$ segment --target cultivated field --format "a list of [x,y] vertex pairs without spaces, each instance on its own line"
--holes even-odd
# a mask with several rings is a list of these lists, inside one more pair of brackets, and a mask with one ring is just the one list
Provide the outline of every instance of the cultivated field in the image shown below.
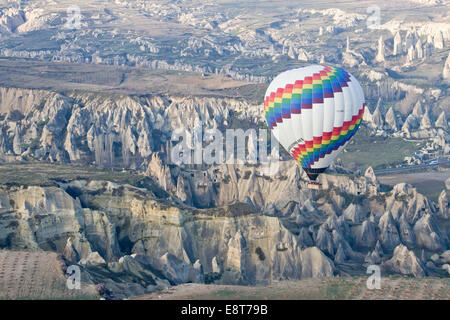
[[414,155],[414,151],[419,150],[423,144],[423,141],[419,141],[415,142],[411,141],[407,141],[401,138],[387,137],[378,137],[369,135],[366,128],[361,127],[350,142],[345,148],[343,152],[338,157],[344,166],[350,169],[360,168],[363,170],[370,166],[375,169],[380,169],[399,164],[404,163],[404,157],[408,156],[410,157]]
[[23,185],[44,186],[56,186],[58,181],[67,181],[84,179],[89,180],[102,180],[142,187],[147,187],[151,190],[158,188],[150,178],[129,172],[101,170],[93,167],[45,163],[34,162],[30,163],[0,164],[0,185],[11,185],[18,186]]
[[141,95],[154,94],[163,94],[179,96],[197,95],[242,98],[253,100],[262,100],[267,84],[255,84],[247,82],[237,81],[222,75],[206,74],[191,72],[164,70],[152,70],[148,68],[138,67],[80,64],[59,63],[42,61],[34,61],[30,59],[8,58],[0,58],[0,86],[33,89],[43,89],[55,91],[83,91],[122,94],[137,94]]
[[80,290],[69,290],[66,285],[66,280],[60,262],[56,253],[50,252],[0,251],[0,299],[24,299],[28,300],[35,299],[100,299],[94,286],[83,284]]
[[377,177],[379,181],[383,184],[390,185],[392,186],[399,183],[408,183],[416,187],[418,191],[431,199],[436,201],[440,194],[445,188],[445,180],[450,178],[450,169],[443,169],[439,171],[433,171],[405,173],[396,174],[388,175],[381,175]]

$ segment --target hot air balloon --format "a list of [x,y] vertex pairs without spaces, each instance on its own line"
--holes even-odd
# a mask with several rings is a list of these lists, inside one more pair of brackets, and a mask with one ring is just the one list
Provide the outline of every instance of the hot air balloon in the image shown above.
[[364,92],[356,78],[341,68],[322,65],[312,65],[286,71],[278,75],[270,84],[265,94],[264,105],[265,116],[268,126],[277,140],[305,171],[310,179],[308,186],[314,189],[319,189],[319,185],[316,181],[318,175],[325,171],[355,133],[360,125],[365,106]]

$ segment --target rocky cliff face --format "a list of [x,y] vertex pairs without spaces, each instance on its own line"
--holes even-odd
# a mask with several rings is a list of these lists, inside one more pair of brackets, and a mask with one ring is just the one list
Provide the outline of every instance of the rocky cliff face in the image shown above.
[[[0,247],[14,249],[51,250],[63,254],[68,264],[80,264],[86,272],[86,281],[105,284],[118,297],[141,294],[174,284],[189,282],[210,282],[242,284],[264,283],[277,279],[293,279],[363,273],[365,264],[382,264],[389,272],[417,275],[446,275],[443,265],[449,248],[448,231],[442,221],[448,221],[448,208],[443,198],[438,209],[408,184],[399,184],[389,192],[381,192],[372,171],[356,179],[326,175],[321,177],[324,190],[313,195],[300,177],[287,166],[279,172],[287,178],[264,183],[254,176],[251,180],[259,189],[249,188],[250,181],[234,178],[228,187],[223,181],[216,191],[218,200],[222,205],[214,208],[198,209],[185,204],[175,196],[158,197],[150,190],[104,181],[77,180],[62,182],[56,187],[13,187],[1,186],[0,191]],[[275,189],[285,194],[281,202],[269,195]],[[299,179],[299,184],[291,187],[293,178]],[[123,284],[138,281],[131,288]],[[226,198],[221,192],[229,194]]]
[[[230,128],[258,128],[264,123],[262,106],[242,100],[226,98],[200,97],[106,95],[99,93],[76,93],[64,94],[47,91],[10,88],[0,88],[0,161],[9,162],[28,160],[75,163],[105,168],[114,167],[133,169],[161,178],[161,168],[170,163],[169,158],[172,132],[176,129],[185,128],[192,132],[194,127],[201,122],[204,129],[217,128],[223,131]],[[378,82],[373,78],[375,86],[367,86],[367,99],[376,94],[378,101],[373,112],[369,104],[364,113],[364,125],[370,129],[371,134],[402,137],[428,140],[432,149],[442,151],[445,155],[450,152],[448,141],[448,119],[446,107],[434,105],[438,99],[432,95],[441,93],[432,91],[425,93],[414,87],[397,82],[391,82],[382,75]],[[384,108],[384,99],[391,100],[396,99],[389,90],[406,95],[398,107]],[[178,174],[171,173],[174,181],[161,182],[166,188],[176,190]],[[167,166],[163,175],[169,176]],[[367,78],[375,77],[367,73]]]
[[0,88],[0,128],[2,132],[0,143],[0,159],[11,161],[30,159],[64,162],[93,163],[101,167],[143,168],[148,164],[146,160],[156,151],[166,151],[173,130],[184,127],[190,131],[200,120],[206,128],[216,128],[228,125],[233,119],[253,119],[258,122],[262,119],[261,108],[239,100],[195,97],[164,97],[160,96],[148,97],[114,96],[98,94],[72,94],[67,96],[42,90],[33,90]]
[[[304,173],[291,161],[281,161],[276,175],[267,175],[260,165],[173,166],[168,159],[171,133],[177,128],[184,127],[191,130],[201,121],[206,128],[230,129],[236,126],[257,128],[262,120],[262,107],[239,100],[201,97],[129,96],[82,93],[63,94],[40,90],[0,88],[0,162],[33,160],[134,169],[140,173],[151,177],[169,194],[166,198],[150,190],[104,181],[73,180],[55,183],[52,187],[28,186],[0,186],[0,247],[6,248],[56,251],[63,254],[68,264],[77,263],[86,270],[85,281],[105,284],[119,297],[138,295],[170,285],[188,282],[211,282],[243,284],[263,283],[276,279],[291,279],[364,273],[366,264],[381,264],[388,272],[415,275],[447,275],[445,259],[449,248],[448,229],[448,191],[443,190],[436,205],[407,184],[396,185],[390,192],[382,191],[373,170],[369,168],[365,174],[351,176],[321,175],[322,191],[314,192],[307,188]],[[394,135],[406,133],[413,137],[441,137],[435,142],[446,147],[447,118],[444,110],[437,117],[419,102],[406,117],[391,108],[384,110],[381,99],[372,115],[368,109],[364,116],[368,127],[377,132]]]
[[[2,222],[0,228],[0,245],[5,248],[50,250],[62,253],[69,263],[77,263],[92,271],[91,278],[98,281],[96,274],[101,269],[112,274],[126,273],[128,277],[143,277],[136,269],[141,269],[147,272],[139,292],[150,292],[159,286],[188,282],[202,282],[206,279],[216,279],[226,283],[244,284],[266,282],[272,279],[295,279],[314,276],[332,276],[335,271],[333,261],[315,246],[303,250],[298,244],[297,237],[284,226],[279,218],[262,214],[246,204],[238,204],[206,210],[201,210],[188,207],[169,199],[157,199],[150,191],[108,182],[92,181],[76,181],[57,187],[2,188],[0,193]],[[104,279],[120,295],[125,294],[114,281]]]

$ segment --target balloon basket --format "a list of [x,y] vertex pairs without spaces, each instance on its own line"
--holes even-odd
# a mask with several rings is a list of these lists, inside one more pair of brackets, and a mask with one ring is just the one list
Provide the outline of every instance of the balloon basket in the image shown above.
[[316,190],[320,190],[320,183],[312,181],[311,180],[308,184],[308,188],[311,189]]

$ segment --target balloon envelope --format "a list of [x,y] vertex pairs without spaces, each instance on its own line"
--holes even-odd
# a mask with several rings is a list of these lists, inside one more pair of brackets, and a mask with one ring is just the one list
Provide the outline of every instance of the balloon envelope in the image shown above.
[[271,83],[266,92],[264,102],[265,115],[268,126],[280,143],[306,172],[311,180],[315,180],[319,174],[326,170],[331,163],[341,151],[358,129],[364,112],[365,102],[363,91],[357,79],[343,69],[335,67],[322,65],[312,65],[286,71],[277,76]]

